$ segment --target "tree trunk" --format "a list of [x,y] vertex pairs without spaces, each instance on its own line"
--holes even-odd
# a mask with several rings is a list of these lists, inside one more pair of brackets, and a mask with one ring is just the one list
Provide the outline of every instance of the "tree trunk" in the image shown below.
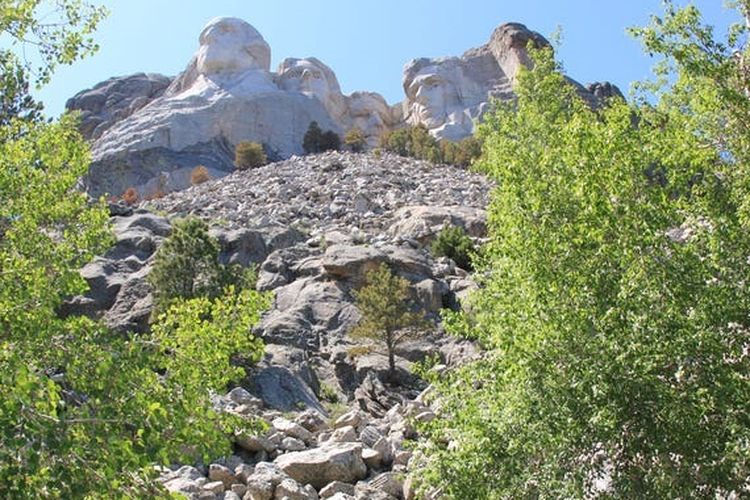
[[388,353],[389,369],[388,375],[390,380],[392,381],[395,379],[396,369],[395,356],[394,351],[395,347],[393,344],[393,335],[390,331],[387,336],[387,340],[386,344]]

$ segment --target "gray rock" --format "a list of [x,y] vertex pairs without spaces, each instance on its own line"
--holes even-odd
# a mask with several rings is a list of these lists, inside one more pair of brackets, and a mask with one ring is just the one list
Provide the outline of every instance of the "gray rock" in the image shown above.
[[224,485],[224,489],[229,489],[231,485],[237,483],[238,479],[232,470],[223,465],[214,463],[209,466],[208,478],[212,481],[221,481]]
[[245,229],[231,230],[215,229],[211,232],[219,241],[222,250],[220,256],[221,263],[226,264],[238,264],[245,267],[251,264],[259,264],[263,263],[268,254],[265,240],[262,232],[254,229]]
[[210,482],[203,485],[202,490],[215,494],[219,494],[225,492],[225,485],[222,481],[218,480],[216,481]]
[[272,424],[273,428],[286,435],[307,442],[312,442],[312,433],[300,425],[281,417],[280,417],[273,420]]
[[361,425],[367,421],[367,416],[358,410],[350,410],[350,411],[340,416],[334,423],[333,427],[337,429],[349,426],[356,428]]
[[80,92],[66,102],[66,109],[81,112],[81,120],[80,129],[85,139],[95,139],[101,136],[103,132],[119,121],[126,118],[162,94],[171,83],[171,79],[162,75],[138,73],[130,76],[111,78],[98,84],[94,87]]
[[356,429],[352,426],[344,426],[334,430],[329,439],[329,441],[336,442],[357,442],[357,436]]
[[235,443],[242,448],[253,453],[264,451],[270,453],[276,450],[277,446],[267,438],[260,436],[248,436],[242,433],[238,433],[234,439]]
[[309,485],[304,487],[302,486],[292,479],[285,479],[275,488],[274,498],[278,500],[318,500],[318,495],[314,488]]
[[328,443],[320,447],[305,451],[284,454],[277,458],[275,462],[284,472],[301,484],[310,484],[317,489],[321,488],[334,481],[339,481],[351,483],[363,478],[366,473],[366,467],[361,457],[362,449],[361,445],[354,443]]
[[326,412],[309,386],[287,368],[279,366],[272,366],[260,370],[253,378],[253,382],[260,397],[266,406],[282,411],[289,411],[302,408],[314,409],[322,414],[326,414]]
[[295,422],[303,427],[312,433],[316,433],[328,428],[328,425],[322,415],[315,411],[309,410],[302,413],[296,417]]
[[283,439],[279,448],[285,451],[301,451],[306,449],[307,447],[304,441],[291,437],[287,437]]
[[355,324],[359,316],[345,288],[336,282],[319,281],[313,278],[299,279],[288,285],[276,289],[276,298],[273,310],[265,316],[255,330],[256,334],[269,343],[293,346],[300,349],[316,351],[320,349],[322,341],[321,333],[326,332],[327,336],[341,336]]
[[284,480],[289,478],[279,467],[274,464],[265,462],[261,462],[255,465],[255,473],[246,480],[247,491],[243,500],[272,500],[275,488]]
[[368,485],[375,489],[397,498],[403,498],[403,476],[392,472],[386,472],[380,474],[369,481]]
[[388,390],[373,372],[369,372],[360,386],[355,392],[355,397],[361,409],[378,418],[384,416],[388,410],[403,402],[403,397],[396,393]]
[[457,205],[459,206],[412,206],[404,207],[396,211],[393,217],[394,223],[388,230],[389,235],[404,239],[412,239],[418,241],[421,246],[429,245],[444,227],[455,226],[463,228],[470,237],[481,238],[486,237],[486,211],[478,208]]
[[337,494],[340,494],[352,496],[352,498],[355,493],[354,485],[346,483],[339,481],[334,481],[326,486],[320,490],[319,494],[320,498],[330,498]]

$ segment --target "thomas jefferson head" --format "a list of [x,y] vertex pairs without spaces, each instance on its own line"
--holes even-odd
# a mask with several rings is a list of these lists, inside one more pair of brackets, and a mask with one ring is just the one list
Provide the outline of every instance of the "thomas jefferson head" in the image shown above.
[[235,18],[222,17],[211,20],[199,35],[200,46],[196,56],[197,70],[199,74],[209,75],[227,73],[239,73],[251,70],[257,70],[270,71],[270,47],[259,32],[245,21]]
[[299,92],[309,96],[314,97],[321,101],[334,119],[338,119],[346,112],[344,99],[337,79],[333,71],[318,59],[313,57],[304,59],[290,58],[285,59],[278,68],[277,83],[281,89],[290,92]]

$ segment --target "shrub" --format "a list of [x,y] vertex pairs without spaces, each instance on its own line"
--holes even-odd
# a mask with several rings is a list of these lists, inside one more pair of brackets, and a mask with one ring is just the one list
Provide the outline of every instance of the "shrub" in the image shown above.
[[461,167],[467,167],[471,166],[473,162],[481,156],[482,150],[482,144],[480,139],[476,137],[468,137],[457,142],[446,140],[440,141],[441,160],[444,163]]
[[341,146],[341,139],[334,131],[328,130],[324,132],[316,121],[312,121],[309,126],[303,138],[303,149],[306,154],[313,154],[331,150],[339,150]]
[[441,159],[440,148],[437,140],[430,135],[428,129],[422,125],[404,128],[393,131],[386,132],[381,139],[381,147],[385,150],[405,157],[409,157],[426,160],[435,163],[440,163]]
[[303,140],[303,149],[306,154],[312,154],[320,152],[323,132],[316,121],[312,121],[309,125],[308,129],[305,134]]
[[431,247],[432,254],[438,257],[443,256],[449,257],[462,269],[472,271],[473,269],[471,259],[475,251],[474,243],[471,238],[467,235],[462,227],[458,226],[448,226],[439,232]]
[[393,275],[387,265],[383,263],[377,268],[368,272],[365,278],[365,285],[359,290],[354,292],[357,307],[362,317],[360,321],[350,334],[353,338],[364,338],[373,340],[385,346],[389,362],[389,372],[391,376],[395,374],[396,369],[395,360],[395,350],[400,343],[419,336],[423,334],[428,325],[422,314],[413,311],[414,305],[410,299],[410,284],[406,279]]
[[153,318],[164,312],[175,299],[189,299],[199,297],[215,298],[229,285],[234,285],[239,291],[254,287],[255,276],[252,269],[243,269],[238,266],[224,266],[219,263],[220,248],[217,240],[209,235],[206,223],[200,219],[194,217],[176,221],[173,226],[172,234],[167,238],[157,252],[149,279],[153,291],[154,303]]
[[334,131],[328,130],[322,134],[320,145],[321,152],[326,151],[338,151],[341,146],[341,140],[339,136]]
[[482,152],[482,144],[480,139],[476,137],[469,137],[457,142],[446,140],[438,141],[430,135],[428,129],[421,125],[386,132],[381,138],[381,147],[385,150],[406,157],[410,157],[429,161],[433,163],[441,163],[463,167],[471,166],[472,162],[480,157]]
[[125,203],[129,205],[133,205],[137,203],[139,199],[139,195],[137,190],[133,187],[129,187],[122,195],[122,199]]
[[266,154],[262,145],[256,142],[248,141],[243,141],[238,143],[235,149],[235,165],[236,169],[242,171],[260,167],[267,164],[268,162]]
[[211,179],[211,175],[206,167],[202,165],[199,165],[192,170],[191,175],[191,184],[195,186],[206,182]]
[[366,149],[367,145],[366,137],[360,128],[351,128],[346,134],[344,138],[344,144],[353,152],[358,153],[363,151]]

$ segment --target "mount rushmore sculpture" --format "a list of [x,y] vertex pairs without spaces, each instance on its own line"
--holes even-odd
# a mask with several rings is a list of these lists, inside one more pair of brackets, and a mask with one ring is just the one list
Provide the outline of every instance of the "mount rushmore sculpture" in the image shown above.
[[[437,139],[459,140],[470,135],[493,99],[513,99],[513,83],[520,67],[531,63],[526,49],[529,41],[538,46],[549,45],[543,37],[520,24],[511,23],[498,26],[485,46],[470,50],[460,57],[412,60],[405,67],[403,85],[406,97],[403,102],[390,106],[380,94],[359,91],[344,96],[334,72],[317,58],[285,58],[274,73],[270,69],[271,49],[260,33],[247,22],[234,18],[218,18],[211,21],[200,33],[198,50],[183,72],[172,80],[162,76],[140,74],[108,80],[71,98],[66,107],[81,111],[83,133],[91,140],[94,160],[84,184],[91,195],[119,194],[131,186],[143,194],[187,188],[191,170],[200,163],[215,177],[231,172],[234,146],[244,139],[262,143],[272,158],[283,158],[302,153],[303,136],[312,121],[341,135],[355,127],[362,130],[370,147],[375,147],[385,132],[408,125],[424,124]],[[579,85],[580,91],[593,101],[599,98]],[[598,94],[602,94],[602,85],[596,85]],[[616,93],[617,87],[605,87]]]

